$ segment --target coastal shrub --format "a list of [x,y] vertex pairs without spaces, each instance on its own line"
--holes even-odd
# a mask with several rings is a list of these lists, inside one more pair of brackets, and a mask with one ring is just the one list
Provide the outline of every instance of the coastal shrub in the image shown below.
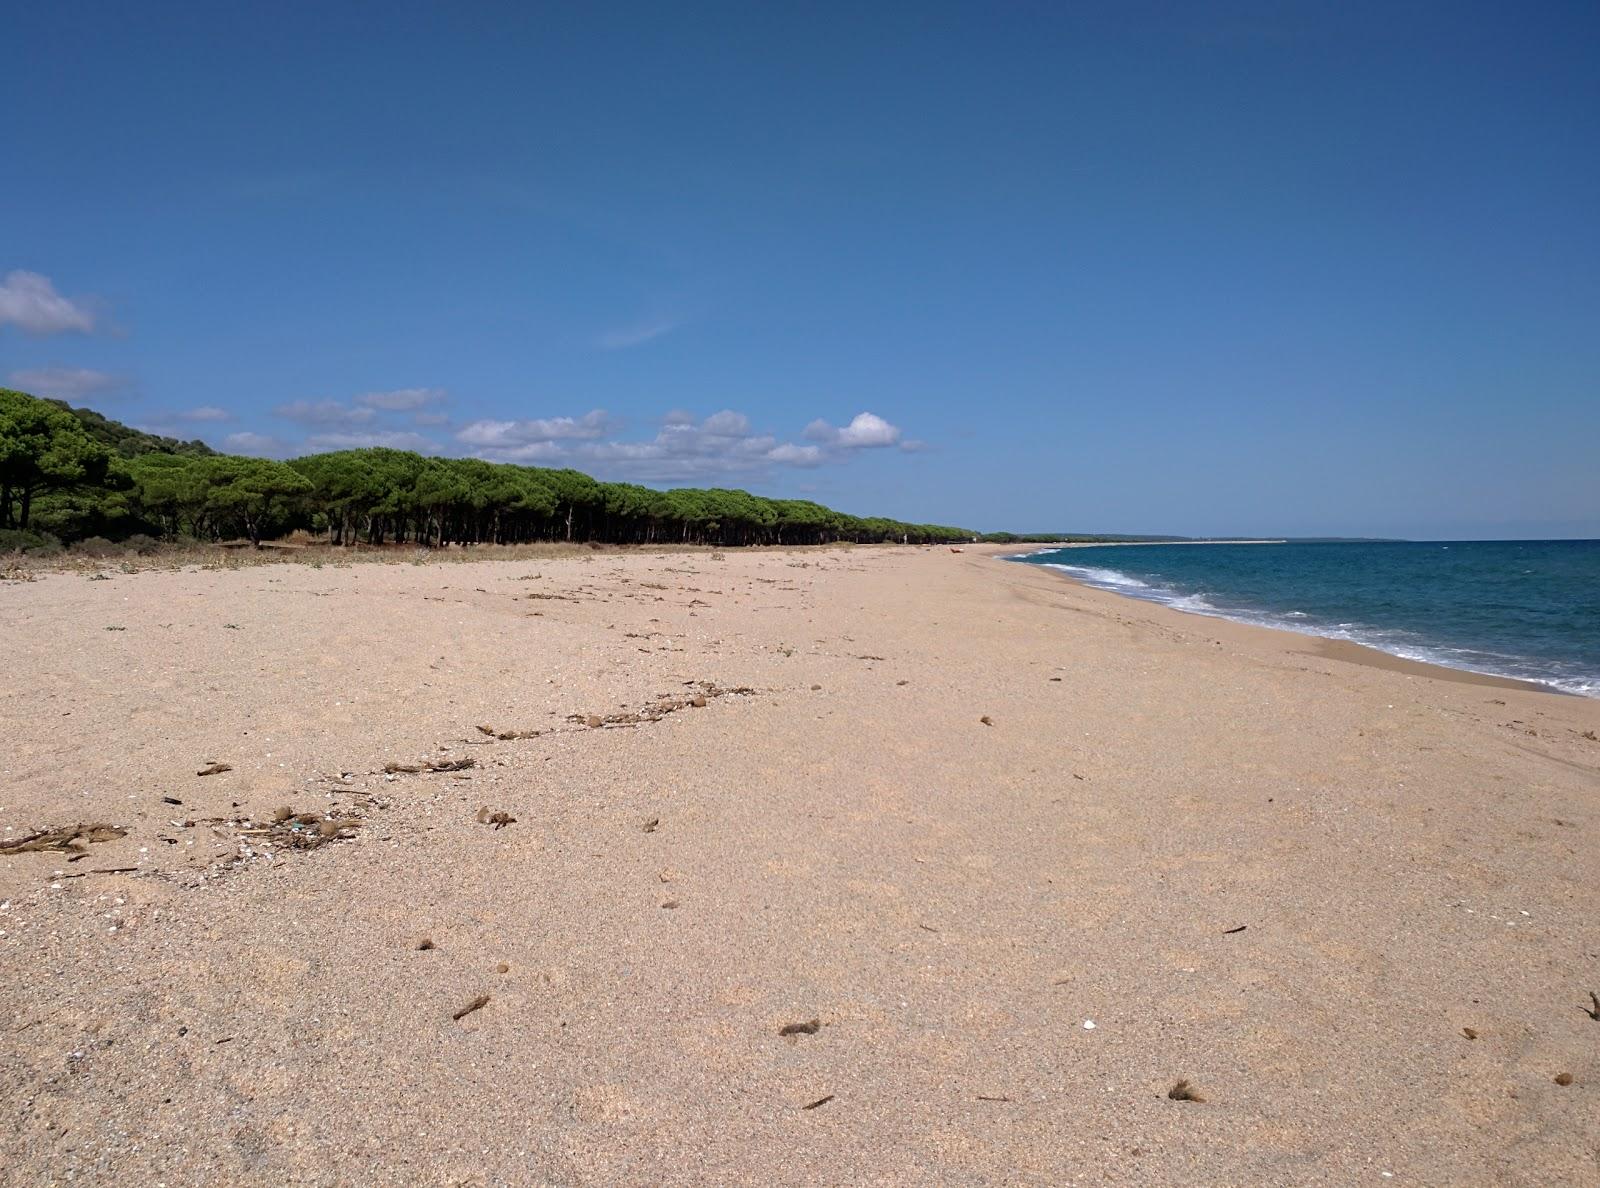
[[121,556],[124,552],[122,547],[102,537],[92,536],[79,541],[72,546],[72,552],[76,555],[97,559],[107,559]]
[[154,537],[141,533],[135,533],[122,542],[124,547],[142,556],[148,556],[157,552],[161,545]]
[[17,529],[0,529],[0,554],[13,553],[25,553],[38,556],[49,556],[60,552],[62,547],[59,539],[48,533]]

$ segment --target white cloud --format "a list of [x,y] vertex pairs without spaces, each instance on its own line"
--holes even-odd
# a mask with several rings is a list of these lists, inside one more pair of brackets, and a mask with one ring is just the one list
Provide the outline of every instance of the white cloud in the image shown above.
[[810,422],[803,434],[808,439],[846,449],[881,448],[895,445],[900,440],[901,430],[875,414],[867,411],[856,415],[847,426],[837,428],[820,419]]
[[0,327],[10,322],[29,334],[46,335],[71,331],[87,333],[94,329],[95,317],[84,304],[57,294],[49,278],[33,272],[13,270],[0,285]]
[[176,419],[184,421],[197,422],[223,422],[231,419],[231,414],[226,410],[213,406],[200,406],[175,414]]
[[639,346],[665,335],[679,328],[682,323],[677,319],[664,317],[647,319],[631,325],[600,334],[594,340],[596,345],[605,350],[619,350]]
[[[874,414],[862,413],[841,429],[816,420],[805,432],[811,443],[785,441],[755,428],[747,415],[727,408],[700,419],[679,409],[663,415],[652,438],[644,440],[618,440],[623,425],[599,408],[580,417],[563,416],[520,420],[483,418],[461,425],[454,434],[454,451],[491,461],[550,466],[572,466],[600,477],[655,483],[690,483],[702,485],[759,481],[780,467],[811,469],[848,460],[855,450],[900,444],[901,430]],[[364,445],[387,445],[433,453],[439,451],[433,442],[416,433],[348,430],[315,435],[305,444],[314,449],[351,448]],[[426,418],[447,421],[441,414],[419,413],[411,418],[420,425]],[[902,449],[920,448],[920,443],[904,442]]]
[[534,441],[526,444],[476,450],[475,456],[496,462],[524,464],[563,463],[570,460],[568,447],[559,442],[549,441]]
[[809,468],[820,466],[825,459],[824,451],[817,445],[800,445],[792,443],[783,443],[769,450],[766,455],[769,460],[798,467]]
[[257,456],[282,456],[285,451],[284,444],[279,439],[258,433],[245,431],[229,434],[224,440],[224,449],[228,452]]
[[413,415],[412,420],[416,426],[433,427],[448,425],[451,419],[447,413],[425,412],[418,412]]
[[574,464],[590,467],[599,474],[648,482],[718,482],[759,477],[776,464],[806,467],[818,465],[825,459],[820,448],[779,442],[770,434],[753,432],[748,416],[724,409],[697,423],[674,415],[663,425],[652,440],[639,442],[604,442],[584,446],[574,452]]
[[750,433],[750,422],[746,415],[729,410],[722,410],[706,418],[701,427],[703,434],[715,437],[744,437]]
[[46,367],[12,371],[7,380],[15,388],[40,396],[72,401],[122,386],[124,380],[117,375],[85,368]]
[[357,397],[355,403],[360,406],[385,411],[412,411],[434,403],[440,403],[447,399],[447,391],[439,388],[409,388],[388,391],[367,393]]
[[605,411],[596,409],[580,418],[564,417],[515,421],[485,419],[471,422],[457,432],[456,439],[466,445],[482,450],[503,450],[543,442],[578,440],[598,440],[614,430],[615,424]]
[[398,430],[392,431],[379,430],[370,432],[338,432],[309,435],[302,447],[309,452],[328,452],[340,450],[379,447],[433,454],[440,453],[440,448],[436,442],[418,433]]
[[368,407],[351,407],[334,400],[309,401],[301,399],[277,406],[273,411],[275,415],[291,421],[318,426],[357,426],[369,423],[377,416],[375,409]]

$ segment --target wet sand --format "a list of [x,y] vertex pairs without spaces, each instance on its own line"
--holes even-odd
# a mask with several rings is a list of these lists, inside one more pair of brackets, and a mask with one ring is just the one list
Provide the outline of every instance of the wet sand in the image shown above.
[[[0,855],[1,1180],[7,1183],[1092,1184],[1582,1184],[1600,1176],[1600,1024],[1581,1010],[1600,987],[1600,704],[1138,603],[992,558],[1004,548],[607,555],[568,559],[55,575],[0,587],[0,840],[84,821],[129,831],[72,851]],[[1180,1079],[1204,1102],[1170,1098]]]

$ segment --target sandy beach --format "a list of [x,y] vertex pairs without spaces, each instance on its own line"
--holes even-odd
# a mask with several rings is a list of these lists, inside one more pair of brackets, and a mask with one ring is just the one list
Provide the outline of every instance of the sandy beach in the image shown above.
[[10,1184],[1600,1184],[1600,1022],[1585,1012],[1600,984],[1600,703],[1126,600],[977,548],[602,553],[564,558],[59,574],[0,585],[0,844],[56,828],[62,849],[0,854],[0,1181]]

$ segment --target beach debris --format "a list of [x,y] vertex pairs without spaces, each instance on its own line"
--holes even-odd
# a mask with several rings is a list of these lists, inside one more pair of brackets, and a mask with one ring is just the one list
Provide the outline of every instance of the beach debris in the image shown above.
[[361,817],[335,817],[313,812],[281,816],[285,809],[275,810],[271,822],[256,822],[249,819],[210,819],[211,824],[227,824],[233,827],[245,848],[244,857],[253,857],[256,849],[267,852],[275,848],[310,850],[332,841],[346,839],[347,833],[365,823]]
[[196,772],[197,776],[204,777],[224,773],[233,770],[230,764],[218,762],[212,762],[204,768]]
[[1096,1029],[1097,1025],[1092,1019],[1088,1019],[1082,1024],[1083,1030],[1092,1030]]
[[21,838],[0,842],[0,855],[11,856],[22,853],[56,851],[80,854],[85,853],[88,844],[116,840],[126,836],[128,829],[103,823],[79,824],[42,830]]
[[822,1025],[819,1018],[814,1018],[808,1021],[786,1024],[777,1032],[782,1037],[789,1037],[803,1035],[814,1035],[818,1033]]
[[801,1107],[804,1110],[814,1110],[826,1104],[834,1099],[836,1095],[830,1094]]
[[896,682],[896,686],[907,686],[910,682],[905,679],[901,679]]
[[748,686],[719,686],[713,682],[691,680],[683,683],[698,691],[688,696],[676,697],[669,694],[658,694],[654,702],[636,711],[614,713],[602,716],[595,714],[569,714],[566,721],[583,724],[591,729],[613,726],[632,726],[658,721],[667,715],[686,708],[703,708],[711,699],[728,696],[754,695],[760,691]]
[[424,937],[417,942],[414,947],[416,951],[431,951],[436,948],[435,944],[429,937]]
[[1580,737],[1590,741],[1600,741],[1600,736],[1593,730],[1583,731]]
[[274,810],[271,818],[274,823],[281,823],[290,820],[295,814],[291,806],[283,805]]
[[161,798],[163,803],[176,806],[180,806],[184,803],[181,799],[169,796],[164,796]]
[[984,1102],[992,1102],[1007,1103],[1015,1101],[1009,1096],[977,1094],[976,1100]]
[[1580,1006],[1580,1009],[1593,1020],[1600,1021],[1600,996],[1592,990],[1589,994],[1593,1007],[1586,1007]]
[[444,759],[428,761],[417,764],[407,764],[392,760],[384,765],[384,772],[388,774],[407,774],[449,772],[465,770],[476,766],[476,759],[471,757],[457,759]]
[[1569,1072],[1563,1072],[1556,1075],[1553,1079],[1555,1084],[1565,1087],[1571,1085],[1574,1080],[1573,1074]]
[[1245,931],[1248,926],[1243,924],[1231,928],[1223,930],[1223,935],[1229,935],[1239,933]]
[[982,715],[979,720],[981,724],[992,727],[994,724],[989,715]]
[[1063,681],[1062,677],[1057,676],[1048,678],[1048,681],[1058,683]]
[[490,995],[484,994],[476,997],[465,1006],[453,1013],[453,1020],[458,1021],[486,1006],[490,1000]]
[[820,691],[823,687],[819,684],[815,684],[815,683],[810,686],[811,691]]
[[652,833],[656,831],[660,823],[660,817],[653,817],[643,821],[640,827],[642,831],[646,833]]
[[476,815],[479,823],[491,825],[495,831],[515,823],[517,819],[504,811],[490,810],[488,806],[482,806]]
[[504,962],[499,962],[496,967],[496,972],[503,975],[510,973],[510,965]]
[[499,730],[494,727],[480,724],[476,728],[480,733],[501,741],[506,741],[535,738],[539,736],[541,732],[535,729],[519,730]]
[[1166,1094],[1168,1098],[1175,1101],[1185,1101],[1197,1103],[1203,1103],[1207,1100],[1198,1093],[1187,1079],[1179,1079]]
[[668,900],[661,903],[661,908],[665,910],[676,910],[680,905],[678,900]]
[[1464,1037],[1469,1040],[1476,1040],[1480,1034],[1476,1030],[1470,1027],[1463,1027],[1461,1030]]

